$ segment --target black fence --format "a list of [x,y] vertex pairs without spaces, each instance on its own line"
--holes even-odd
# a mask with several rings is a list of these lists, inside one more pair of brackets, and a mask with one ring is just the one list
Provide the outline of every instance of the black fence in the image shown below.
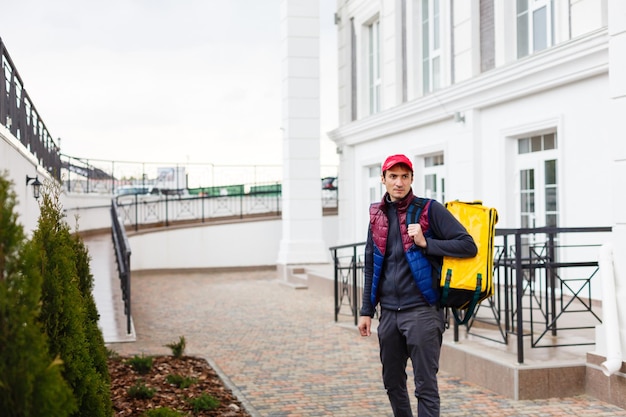
[[[524,340],[530,339],[531,348],[590,345],[594,344],[593,331],[601,321],[597,303],[591,296],[594,283],[599,286],[597,257],[600,245],[609,238],[610,227],[590,228],[545,228],[523,229],[496,229],[498,243],[495,248],[494,271],[495,294],[481,304],[474,317],[465,326],[468,333],[491,341],[509,345],[511,335],[516,338],[518,362],[524,363]],[[348,316],[357,324],[363,280],[364,250],[365,242],[330,247],[334,262],[335,310],[335,322],[342,316]],[[454,322],[454,338],[458,341],[458,325]],[[580,336],[587,330],[587,335]]]
[[130,334],[132,330],[131,325],[131,267],[130,263],[131,251],[126,232],[122,222],[120,218],[117,203],[113,200],[111,206],[112,232],[112,237],[116,261],[124,305],[124,312],[127,320],[127,333]]
[[24,84],[0,37],[0,59],[2,66],[0,73],[0,124],[4,125],[26,148],[49,173],[55,179],[60,180],[61,168],[60,150],[58,144],[54,141],[36,108],[25,89]]
[[[176,195],[164,194],[136,194],[114,197],[119,215],[120,221],[125,227],[136,230],[151,227],[167,227],[178,224],[222,220],[231,220],[247,218],[273,216],[280,216],[282,208],[282,197],[279,183],[274,185],[247,187],[251,191],[245,192],[236,190],[223,195],[208,193]],[[327,214],[337,214],[337,189],[323,195],[322,200],[323,211]]]

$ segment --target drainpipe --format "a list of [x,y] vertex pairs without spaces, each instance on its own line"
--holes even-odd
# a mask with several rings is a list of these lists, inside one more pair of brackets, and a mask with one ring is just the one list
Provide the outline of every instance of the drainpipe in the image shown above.
[[622,363],[622,357],[620,331],[617,304],[617,295],[615,281],[615,272],[613,262],[613,248],[611,244],[605,244],[601,246],[599,258],[599,266],[602,285],[602,311],[604,332],[606,340],[606,361],[601,364],[601,368],[604,374],[608,377],[620,370]]

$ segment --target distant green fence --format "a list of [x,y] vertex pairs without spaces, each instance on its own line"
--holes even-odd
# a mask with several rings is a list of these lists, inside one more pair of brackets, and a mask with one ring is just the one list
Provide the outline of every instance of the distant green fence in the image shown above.
[[192,188],[188,189],[189,195],[200,196],[207,196],[211,197],[226,196],[240,195],[244,194],[245,189],[243,184],[233,184],[235,185],[216,186],[208,187]]
[[251,186],[249,194],[262,194],[274,196],[277,195],[281,195],[282,190],[282,186],[279,182],[274,184],[264,185],[259,185]]

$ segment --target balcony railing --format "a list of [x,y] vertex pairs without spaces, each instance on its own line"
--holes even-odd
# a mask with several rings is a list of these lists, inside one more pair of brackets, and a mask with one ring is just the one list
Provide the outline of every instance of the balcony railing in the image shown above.
[[[143,195],[137,194],[114,197],[121,224],[128,228],[135,230],[158,227],[167,227],[177,224],[239,219],[255,217],[280,216],[282,209],[282,200],[280,184],[250,186],[250,191],[236,191],[223,195],[207,193],[202,193],[194,195],[183,195],[167,194],[153,195],[149,194]],[[322,207],[324,214],[337,214],[337,189],[322,193]]]
[[[498,239],[494,263],[494,282],[496,289],[494,296],[483,302],[474,316],[466,326],[466,331],[476,336],[509,345],[509,335],[516,336],[518,363],[524,363],[524,338],[530,338],[532,348],[594,344],[594,329],[601,321],[597,303],[592,297],[593,288],[598,274],[597,252],[611,231],[610,227],[591,228],[563,228],[499,229],[495,231]],[[364,242],[330,248],[334,262],[335,276],[335,322],[342,315],[351,317],[356,325],[361,301],[361,290],[363,286]],[[455,322],[455,340],[458,341],[458,326]]]
[[24,88],[24,84],[0,37],[0,58],[2,66],[0,73],[0,124],[4,125],[24,146],[50,174],[53,178],[60,179],[61,171],[60,149],[58,145],[53,139],[35,106]]

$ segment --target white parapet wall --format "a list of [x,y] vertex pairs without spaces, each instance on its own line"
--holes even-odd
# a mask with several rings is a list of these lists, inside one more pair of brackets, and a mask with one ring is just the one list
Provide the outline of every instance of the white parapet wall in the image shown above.
[[[168,270],[236,268],[262,266],[275,266],[281,238],[282,219],[272,220],[243,220],[239,222],[220,224],[209,224],[176,228],[172,227],[153,231],[130,233],[131,259],[131,267],[132,271],[143,270]],[[337,216],[323,216],[323,236],[328,247],[335,245],[337,240]],[[325,261],[331,262],[330,251]]]

